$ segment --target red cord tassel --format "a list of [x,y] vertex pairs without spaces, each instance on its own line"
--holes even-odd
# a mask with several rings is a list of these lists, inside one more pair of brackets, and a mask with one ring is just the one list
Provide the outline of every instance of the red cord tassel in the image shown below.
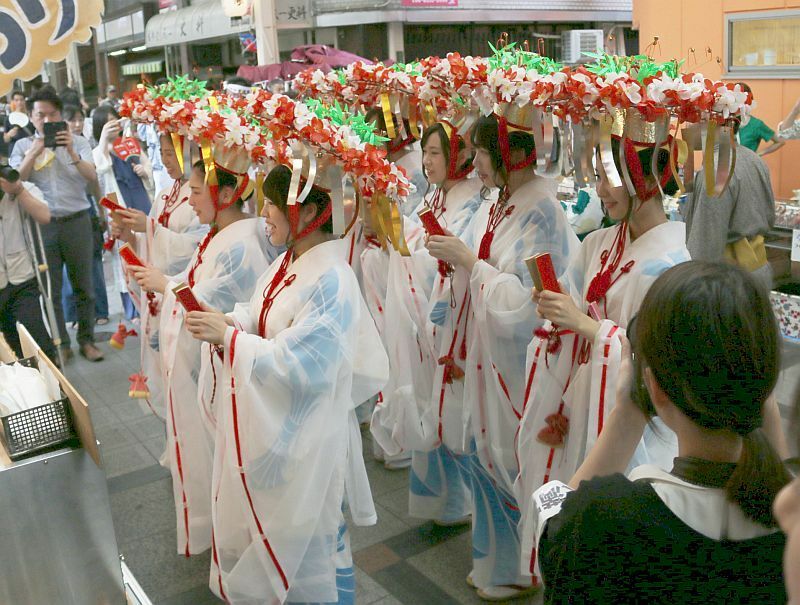
[[569,428],[569,419],[560,411],[546,417],[546,426],[541,429],[537,435],[537,440],[553,448],[563,446],[564,440]]
[[147,377],[141,373],[133,374],[128,377],[131,384],[129,391],[129,397],[137,399],[147,399],[151,396],[147,384]]
[[116,332],[111,337],[109,340],[109,345],[113,348],[120,350],[124,348],[126,338],[130,336],[138,336],[137,332],[134,329],[128,330],[124,323],[120,323]]

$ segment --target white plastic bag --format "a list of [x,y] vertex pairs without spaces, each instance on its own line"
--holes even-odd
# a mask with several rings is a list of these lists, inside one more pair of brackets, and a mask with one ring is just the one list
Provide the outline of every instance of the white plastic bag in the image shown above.
[[23,411],[41,405],[49,403],[57,398],[50,396],[48,388],[43,376],[38,370],[26,367],[18,363],[7,365],[0,365],[0,415],[7,415]]

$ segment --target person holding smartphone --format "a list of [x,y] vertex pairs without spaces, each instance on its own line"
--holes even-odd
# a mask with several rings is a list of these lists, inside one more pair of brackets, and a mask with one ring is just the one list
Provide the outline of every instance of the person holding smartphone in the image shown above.
[[[95,300],[92,272],[93,241],[90,202],[85,194],[87,186],[98,182],[90,146],[84,138],[74,136],[62,118],[62,102],[52,87],[43,87],[31,99],[33,109],[31,119],[37,134],[17,141],[8,163],[19,171],[21,180],[31,182],[39,188],[51,211],[51,222],[42,228],[52,288],[52,294],[58,328],[62,339],[62,351],[65,361],[71,357],[70,336],[67,331],[60,299],[65,265],[76,296],[78,323],[77,337],[80,353],[91,362],[103,360],[103,353],[94,344]],[[52,147],[46,147],[45,130],[51,131],[55,127]]]

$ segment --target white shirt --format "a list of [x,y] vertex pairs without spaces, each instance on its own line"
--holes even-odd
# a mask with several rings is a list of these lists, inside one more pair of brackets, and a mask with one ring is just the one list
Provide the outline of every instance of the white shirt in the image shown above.
[[[18,285],[33,278],[36,273],[28,251],[24,235],[25,226],[22,219],[24,212],[12,196],[5,194],[0,199],[0,290],[10,285]],[[44,204],[42,193],[36,186],[26,181],[23,185],[40,203]]]

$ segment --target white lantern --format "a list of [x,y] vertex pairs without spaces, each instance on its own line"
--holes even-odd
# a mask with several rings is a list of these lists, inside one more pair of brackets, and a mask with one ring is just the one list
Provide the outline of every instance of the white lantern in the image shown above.
[[250,13],[252,0],[222,0],[223,9],[227,17],[241,17]]

